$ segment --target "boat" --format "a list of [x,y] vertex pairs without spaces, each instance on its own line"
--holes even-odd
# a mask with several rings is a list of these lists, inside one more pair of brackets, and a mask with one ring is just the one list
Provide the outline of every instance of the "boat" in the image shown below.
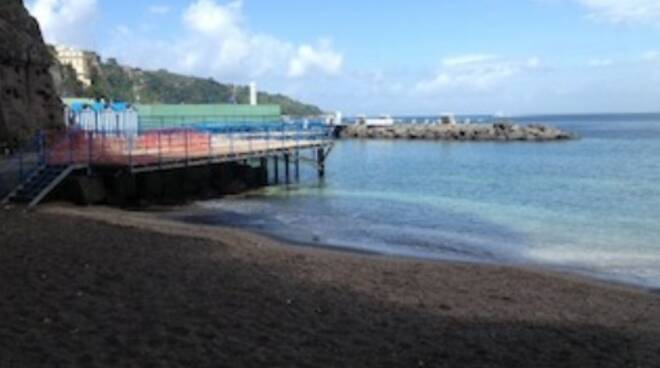
[[449,113],[445,113],[440,116],[440,123],[444,125],[456,125],[457,123],[456,119],[454,115],[454,114]]
[[358,117],[357,122],[358,125],[363,125],[369,127],[374,127],[391,126],[395,124],[394,120],[391,116],[387,115],[382,115],[376,118],[370,118],[363,116]]

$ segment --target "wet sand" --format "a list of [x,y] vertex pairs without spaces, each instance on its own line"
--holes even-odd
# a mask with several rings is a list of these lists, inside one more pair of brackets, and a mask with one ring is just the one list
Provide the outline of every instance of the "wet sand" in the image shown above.
[[501,266],[419,261],[297,247],[241,230],[190,225],[163,220],[154,215],[101,208],[50,207],[28,214],[0,210],[0,367],[387,367],[657,367],[660,361],[660,296],[641,290],[555,273]]

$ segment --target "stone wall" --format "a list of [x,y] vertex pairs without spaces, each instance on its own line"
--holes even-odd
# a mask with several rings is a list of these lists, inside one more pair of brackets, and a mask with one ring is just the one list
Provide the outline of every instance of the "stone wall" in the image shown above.
[[0,146],[5,145],[15,147],[31,137],[38,129],[60,129],[64,126],[60,100],[55,91],[52,78],[49,72],[53,60],[43,40],[39,26],[36,20],[30,16],[21,0],[1,0],[0,5]]

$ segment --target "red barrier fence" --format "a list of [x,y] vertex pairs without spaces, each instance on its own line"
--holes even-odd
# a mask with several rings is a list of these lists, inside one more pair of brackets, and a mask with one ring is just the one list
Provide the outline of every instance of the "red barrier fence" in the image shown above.
[[328,143],[327,139],[311,133],[300,132],[268,133],[244,133],[216,134],[191,130],[178,130],[174,131],[156,131],[137,136],[110,135],[80,131],[74,132],[48,134],[44,136],[44,150],[45,162],[52,165],[66,165],[70,164],[108,166],[135,166],[152,165],[173,162],[211,159],[219,157],[246,156],[253,154],[263,154],[270,151],[308,148]]

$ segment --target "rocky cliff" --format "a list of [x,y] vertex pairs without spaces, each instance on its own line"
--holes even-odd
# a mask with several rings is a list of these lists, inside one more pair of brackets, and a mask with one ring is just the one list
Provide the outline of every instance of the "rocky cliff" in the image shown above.
[[62,128],[61,102],[55,90],[49,69],[52,64],[52,58],[43,40],[39,26],[36,20],[30,16],[24,5],[22,0],[1,0],[0,5],[0,145],[16,146],[30,137],[40,128]]

